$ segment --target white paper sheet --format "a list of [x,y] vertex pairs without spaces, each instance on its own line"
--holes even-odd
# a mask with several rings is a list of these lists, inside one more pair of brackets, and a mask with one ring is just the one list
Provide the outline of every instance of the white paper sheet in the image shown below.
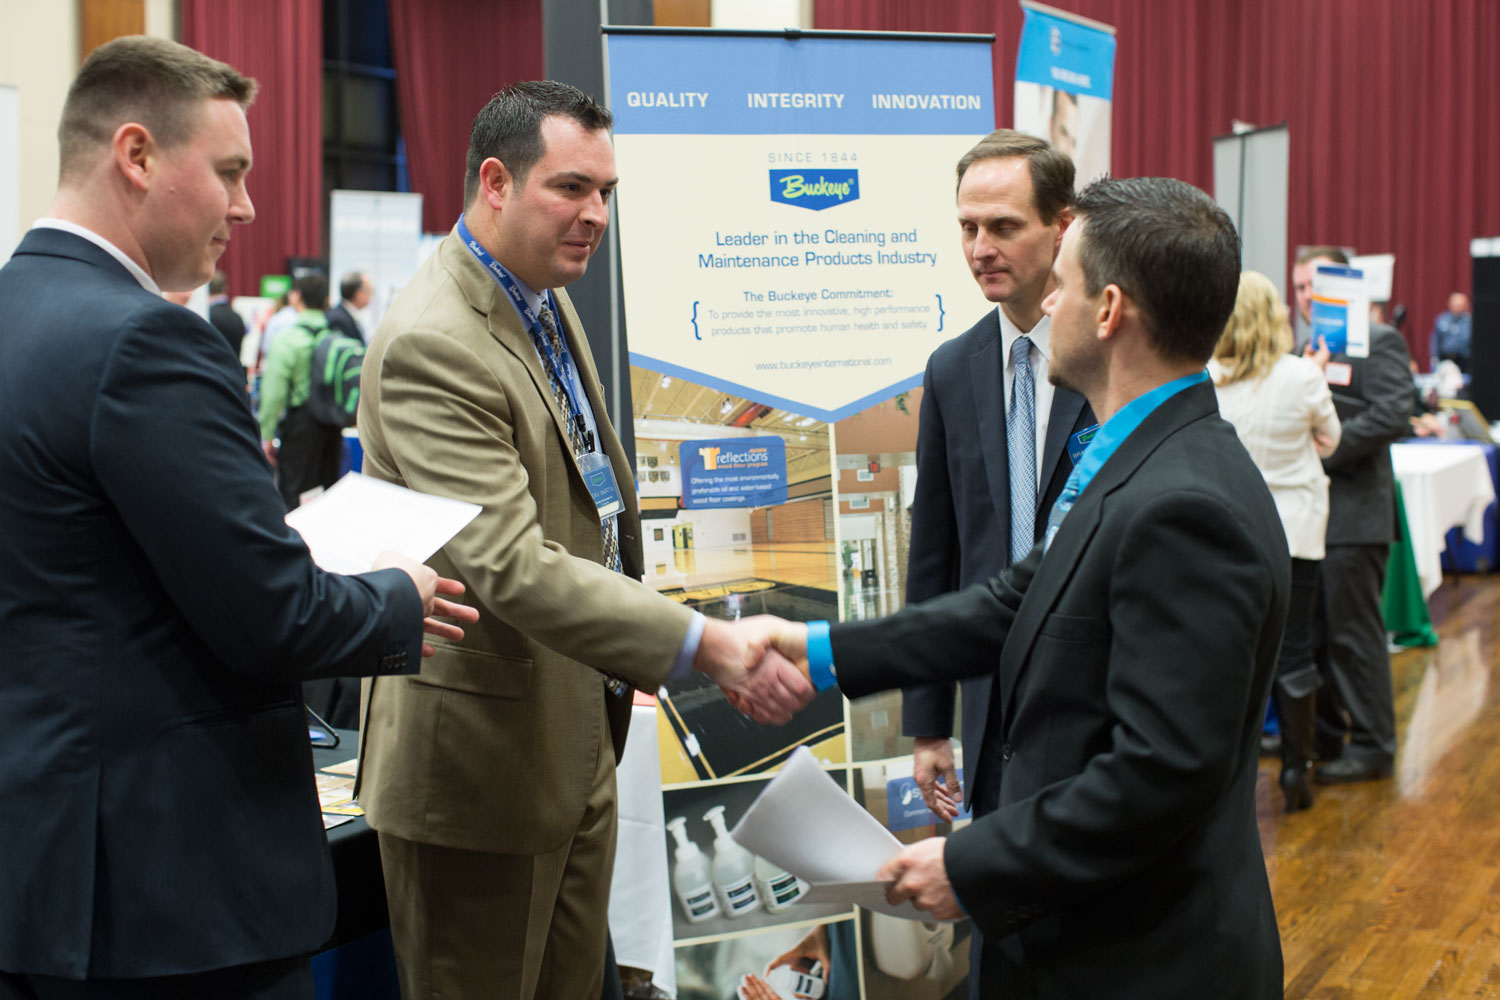
[[894,906],[885,900],[885,883],[874,879],[880,866],[904,847],[884,826],[854,800],[822,768],[808,749],[800,746],[752,804],[730,834],[742,846],[812,885],[798,903],[853,903],[874,911],[907,919],[931,922],[935,919],[907,902]]
[[422,563],[475,518],[481,509],[478,505],[421,493],[351,472],[311,502],[303,505],[286,515],[286,522],[301,534],[317,564],[327,571],[348,574],[367,572],[381,552],[392,550]]

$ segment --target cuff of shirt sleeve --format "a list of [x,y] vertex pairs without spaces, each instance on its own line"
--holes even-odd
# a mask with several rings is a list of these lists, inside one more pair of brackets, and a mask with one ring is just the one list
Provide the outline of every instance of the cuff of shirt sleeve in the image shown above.
[[680,679],[687,676],[691,672],[706,624],[705,615],[695,611],[691,620],[680,650],[668,678],[670,680]]
[[838,685],[834,668],[830,634],[830,623],[825,620],[807,622],[807,650],[810,679],[819,692]]

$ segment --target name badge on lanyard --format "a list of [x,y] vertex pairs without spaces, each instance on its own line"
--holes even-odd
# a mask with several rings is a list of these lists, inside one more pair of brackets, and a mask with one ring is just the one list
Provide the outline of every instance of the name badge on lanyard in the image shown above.
[[606,456],[598,452],[591,451],[581,456],[578,461],[586,484],[597,508],[601,521],[624,511],[624,506],[611,464]]
[[1067,450],[1072,464],[1076,466],[1079,461],[1099,430],[1099,424],[1096,423],[1071,435],[1067,444]]

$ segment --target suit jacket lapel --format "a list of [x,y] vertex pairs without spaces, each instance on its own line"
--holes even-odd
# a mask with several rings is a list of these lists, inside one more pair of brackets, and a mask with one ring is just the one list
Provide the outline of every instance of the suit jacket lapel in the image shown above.
[[1027,590],[1002,652],[998,681],[999,713],[1003,732],[1008,723],[1016,689],[1041,626],[1052,611],[1099,526],[1104,503],[1112,492],[1121,487],[1162,442],[1191,422],[1218,412],[1212,384],[1191,386],[1164,402],[1130,435],[1102,467],[1063,522]]
[[78,260],[110,272],[111,276],[135,286],[142,291],[146,291],[123,265],[100,246],[71,232],[49,227],[29,229],[15,250],[15,254],[33,254],[68,258]]
[[1006,418],[1003,386],[1005,361],[1002,350],[999,324],[993,308],[988,315],[988,326],[981,345],[970,357],[970,370],[976,424],[981,444],[981,453],[992,502],[999,523],[1009,535],[1009,486]]
[[563,415],[559,410],[539,354],[515,307],[501,286],[465,246],[455,228],[444,248],[445,262],[472,307],[487,317],[489,332],[496,341],[520,361],[530,375],[538,396],[536,403],[550,414],[562,442],[562,449],[568,457],[580,486],[584,481],[570,444]]

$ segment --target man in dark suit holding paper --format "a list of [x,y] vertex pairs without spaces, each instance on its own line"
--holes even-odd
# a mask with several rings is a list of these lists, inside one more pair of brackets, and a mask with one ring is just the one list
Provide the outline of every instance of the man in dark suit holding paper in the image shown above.
[[891,881],[891,902],[909,899],[940,918],[970,915],[983,932],[980,994],[1013,998],[1280,998],[1282,955],[1254,814],[1259,731],[1286,615],[1291,563],[1276,510],[1263,479],[1218,408],[1204,368],[1235,302],[1240,246],[1231,221],[1204,193],[1175,179],[1102,180],[1080,194],[1054,270],[1058,285],[1047,300],[1054,350],[1050,377],[1083,392],[1103,423],[1050,513],[1044,540],[1024,560],[987,582],[874,621],[783,626],[774,645],[805,664],[819,688],[836,683],[852,698],[903,684],[995,673],[988,723],[977,763],[975,821],[961,831],[908,846],[875,875]]
[[[1002,128],[983,139],[958,161],[957,209],[965,258],[986,299],[997,304],[976,325],[933,351],[925,373],[917,449],[917,473],[906,597],[908,605],[988,579],[1032,549],[1073,464],[1064,458],[1069,437],[1093,424],[1093,414],[1080,394],[1046,381],[1051,354],[1050,321],[1041,304],[1052,288],[1051,269],[1070,215],[1074,176],[1072,160],[1035,137]],[[928,806],[947,820],[956,817],[961,796],[952,744],[955,684],[942,682],[903,690],[902,731],[915,739],[914,775]],[[964,680],[961,737],[973,755],[979,754],[991,679],[979,677]]]
[[[1324,370],[1343,425],[1339,447],[1323,464],[1329,476],[1329,515],[1320,581],[1318,662],[1323,681],[1318,694],[1318,756],[1323,762],[1313,779],[1324,784],[1375,780],[1392,776],[1396,744],[1393,688],[1381,602],[1390,543],[1396,536],[1393,470],[1388,446],[1408,433],[1414,393],[1405,341],[1393,327],[1371,322],[1368,357],[1358,357],[1342,352],[1330,356]],[[1301,251],[1292,272],[1297,313],[1310,325],[1313,276],[1319,264],[1347,266],[1349,260],[1342,251],[1325,245]]]
[[[296,683],[306,677],[415,672],[420,661],[424,613],[474,615],[434,596],[462,589],[409,559],[382,555],[376,572],[347,577],[321,571],[290,527],[261,455],[237,357],[212,325],[160,296],[207,282],[233,228],[254,218],[244,179],[252,160],[245,114],[256,84],[226,65],[166,40],[132,36],[96,48],[70,89],[59,128],[61,180],[50,215],[28,233],[0,274],[0,600],[0,954],[0,999],[312,998],[309,955],[327,940],[336,916],[333,875],[318,809],[305,714]],[[430,621],[428,629],[452,641],[462,630]]]

